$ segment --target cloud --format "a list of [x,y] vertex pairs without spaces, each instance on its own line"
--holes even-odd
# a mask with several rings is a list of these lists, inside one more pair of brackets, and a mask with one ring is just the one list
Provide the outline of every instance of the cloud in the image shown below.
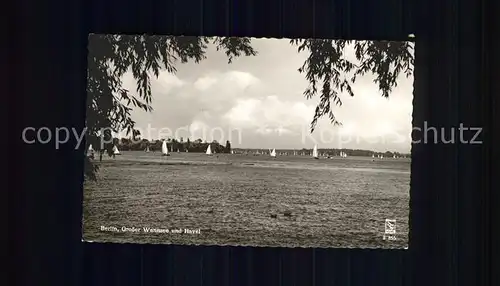
[[[150,74],[150,80],[152,92],[156,93],[159,92],[164,93],[168,93],[173,90],[183,86],[187,83],[180,79],[174,74],[169,73],[165,72],[161,72],[157,78],[152,74]],[[137,87],[137,83],[132,74],[130,70],[122,77],[122,81],[123,87],[131,91],[136,91]]]
[[185,83],[185,82],[179,79],[176,75],[164,72],[160,73],[157,79],[153,79],[151,82],[152,82],[152,89],[162,89],[163,91],[168,90],[175,88],[181,87],[186,84]]
[[257,133],[264,134],[270,134],[276,131],[280,134],[292,134],[294,129],[298,131],[305,125],[309,123],[313,115],[312,111],[314,107],[310,106],[303,102],[282,100],[276,95],[270,95],[262,99],[246,98],[238,100],[234,106],[223,116],[228,123],[234,126],[239,126],[243,128],[254,129]]
[[247,72],[235,71],[231,71],[227,73],[223,77],[225,82],[231,82],[236,84],[239,88],[244,89],[248,87],[253,84],[256,84],[260,81],[256,77],[251,74]]
[[260,109],[262,102],[258,99],[248,98],[245,99],[239,99],[236,103],[223,117],[228,120],[229,124],[239,126],[246,127],[250,127],[255,125],[257,119],[262,119],[256,117]]
[[259,79],[250,73],[247,72],[235,71],[234,70],[223,73],[215,73],[213,72],[202,76],[198,78],[194,83],[194,87],[200,91],[204,92],[210,89],[214,91],[221,91],[228,90],[227,86],[232,89],[236,88],[239,90],[243,90],[248,87],[257,84],[261,81]]
[[199,90],[203,91],[209,88],[218,81],[217,80],[217,79],[213,77],[209,76],[205,76],[197,79],[194,84],[195,88]]

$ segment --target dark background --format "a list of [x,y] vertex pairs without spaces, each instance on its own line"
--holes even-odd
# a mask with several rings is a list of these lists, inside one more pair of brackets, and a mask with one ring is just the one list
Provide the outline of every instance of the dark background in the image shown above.
[[[14,125],[16,141],[9,141],[8,206],[9,274],[16,282],[7,285],[221,285],[468,285],[500,285],[490,273],[494,253],[498,253],[498,245],[494,245],[490,225],[498,225],[491,215],[499,196],[491,190],[500,190],[499,181],[493,181],[495,163],[498,168],[498,133],[500,121],[494,111],[500,104],[492,95],[499,84],[491,80],[490,70],[499,60],[493,53],[495,43],[485,35],[500,26],[492,24],[493,6],[486,7],[483,1],[400,1],[390,0],[368,1],[265,1],[261,0],[233,1],[95,1],[17,2],[21,14],[16,14],[18,32],[8,37],[7,47],[12,53],[5,66],[12,77],[9,83],[19,95],[9,97],[9,131]],[[482,145],[414,145],[412,152],[411,206],[410,250],[318,249],[299,249],[228,247],[211,247],[93,244],[81,243],[81,211],[83,168],[83,149],[75,152],[70,141],[66,149],[55,150],[52,145],[23,145],[18,131],[27,126],[61,126],[83,128],[85,107],[86,39],[90,33],[137,33],[221,36],[348,38],[352,39],[405,40],[410,32],[416,35],[414,126],[422,126],[425,119],[429,126],[456,127],[460,122],[470,126],[483,126]]]

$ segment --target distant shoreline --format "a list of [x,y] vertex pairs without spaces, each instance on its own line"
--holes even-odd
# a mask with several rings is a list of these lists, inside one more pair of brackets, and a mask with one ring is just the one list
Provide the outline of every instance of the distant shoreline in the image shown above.
[[[327,152],[346,152],[349,157],[359,157],[372,158],[372,155],[381,155],[386,156],[383,158],[378,158],[376,157],[372,159],[392,159],[392,155],[401,156],[396,159],[412,159],[410,154],[388,152],[379,152],[363,150],[343,149],[318,149],[318,152],[323,153],[329,156],[334,157],[339,157],[335,154],[330,154]],[[213,156],[222,155],[237,155],[260,156],[268,156],[269,149],[245,149],[233,148],[234,154],[226,152],[216,153],[212,154]],[[275,149],[277,153],[293,153],[294,151],[299,153],[302,152],[311,152],[312,149]],[[197,151],[181,152],[171,151],[170,154],[185,153],[200,154],[204,154],[206,151]],[[297,154],[283,154],[279,156],[307,157],[311,155],[308,153],[303,155]],[[144,150],[136,150],[120,149],[120,151],[131,152],[144,152]],[[158,150],[152,150],[148,153],[162,153]],[[263,152],[258,154],[245,154],[251,152]],[[372,152],[368,154],[367,152]]]

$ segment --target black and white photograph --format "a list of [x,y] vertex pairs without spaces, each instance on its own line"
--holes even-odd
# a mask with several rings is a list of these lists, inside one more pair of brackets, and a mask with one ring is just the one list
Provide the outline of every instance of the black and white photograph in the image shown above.
[[92,242],[192,245],[221,245],[267,247],[366,248],[404,249],[408,247],[409,218],[414,48],[413,42],[337,40],[331,39],[285,39],[91,34],[89,38],[88,56],[86,128],[81,144],[85,159],[85,178],[83,188],[83,241]]

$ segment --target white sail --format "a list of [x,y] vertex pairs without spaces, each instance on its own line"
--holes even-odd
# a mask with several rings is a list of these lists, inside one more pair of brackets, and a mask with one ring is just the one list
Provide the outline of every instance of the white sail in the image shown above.
[[318,154],[317,145],[315,145],[313,149],[313,151],[312,155],[314,158],[318,158],[319,157]]
[[375,156],[376,155],[372,154],[372,158],[375,158]]
[[145,152],[150,152],[149,146],[147,146],[145,150]]
[[272,157],[276,157],[276,150],[274,149],[270,152],[270,156]]
[[231,154],[234,154],[234,152],[235,151],[231,150]]
[[206,153],[207,155],[211,155],[212,154],[211,147],[209,144],[207,150],[206,148]]
[[168,155],[169,151],[167,147],[166,141],[163,141],[162,146],[162,155]]
[[113,147],[113,154],[115,155],[119,155],[120,153],[116,145]]
[[93,144],[90,144],[88,150],[88,152],[93,152],[94,151],[92,145]]

